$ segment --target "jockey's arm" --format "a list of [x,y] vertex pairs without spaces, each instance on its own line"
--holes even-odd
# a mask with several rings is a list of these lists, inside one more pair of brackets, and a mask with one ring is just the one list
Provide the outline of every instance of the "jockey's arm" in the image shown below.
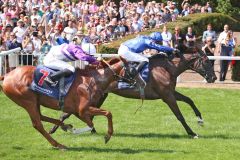
[[164,46],[157,44],[150,40],[146,40],[146,43],[149,49],[155,49],[159,51],[159,52],[170,53],[171,53],[175,50],[173,48]]
[[97,62],[96,58],[92,56],[87,54],[83,51],[81,47],[77,46],[76,49],[77,47],[77,52],[75,52],[75,56],[80,60],[87,61],[91,64],[96,64]]

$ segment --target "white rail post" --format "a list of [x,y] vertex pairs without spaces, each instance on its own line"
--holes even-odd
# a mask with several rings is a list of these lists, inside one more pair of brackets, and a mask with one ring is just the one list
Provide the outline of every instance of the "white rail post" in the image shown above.
[[177,83],[180,83],[181,81],[181,76],[180,74],[177,78]]
[[[15,53],[20,51],[22,49],[19,47],[11,50],[5,51],[0,52],[0,73],[1,77],[4,73],[3,69],[4,71],[3,66],[3,60],[4,60],[6,55],[14,54]],[[6,67],[6,62],[5,64],[5,69]]]

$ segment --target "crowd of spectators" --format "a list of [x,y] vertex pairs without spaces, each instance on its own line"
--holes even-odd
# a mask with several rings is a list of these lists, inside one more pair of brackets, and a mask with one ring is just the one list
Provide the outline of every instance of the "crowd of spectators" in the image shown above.
[[[117,4],[110,0],[103,0],[101,5],[97,5],[95,0],[80,0],[76,3],[69,0],[0,0],[0,51],[13,49],[21,46],[23,52],[35,55],[48,53],[51,47],[63,43],[77,42],[77,40],[87,36],[93,44],[106,43],[121,38],[127,35],[143,31],[154,28],[162,28],[163,45],[168,46],[181,48],[184,44],[188,47],[194,47],[196,40],[196,36],[190,26],[186,34],[182,34],[180,26],[175,26],[175,33],[170,33],[165,24],[171,21],[175,21],[179,17],[186,16],[195,13],[210,13],[213,11],[209,2],[202,6],[198,4],[191,4],[189,0],[183,0],[181,4],[178,4],[173,1],[168,1],[165,3],[159,3],[152,1],[145,3],[145,1],[131,2],[124,0]],[[209,24],[203,35],[203,50],[210,55],[213,53],[216,47],[214,42],[217,40],[216,32],[212,31],[212,26]],[[9,67],[13,68],[17,65],[16,56],[13,55],[8,57],[9,61]],[[33,56],[26,56],[19,60],[27,64],[32,64],[34,60]]]
[[[93,44],[94,43],[102,43],[111,41],[129,34],[136,33],[153,28],[158,28],[162,25],[170,21],[174,21],[177,17],[199,12],[211,12],[212,10],[208,3],[204,6],[196,5],[191,6],[187,0],[184,0],[182,4],[182,11],[179,11],[175,2],[169,1],[166,3],[157,3],[153,1],[145,3],[142,1],[135,3],[128,2],[127,0],[123,0],[118,4],[116,4],[110,0],[103,0],[103,5],[97,6],[95,0],[81,0],[77,3],[66,0],[61,1],[57,0],[53,1],[49,0],[0,0],[1,9],[0,16],[1,50],[10,49],[14,46],[22,45],[23,50],[30,53],[35,52],[37,53],[41,51],[47,52],[50,46],[56,45],[62,42],[69,42],[74,41],[74,37],[79,36],[89,36]],[[13,41],[11,40],[15,40],[13,46],[5,45],[8,43]]]

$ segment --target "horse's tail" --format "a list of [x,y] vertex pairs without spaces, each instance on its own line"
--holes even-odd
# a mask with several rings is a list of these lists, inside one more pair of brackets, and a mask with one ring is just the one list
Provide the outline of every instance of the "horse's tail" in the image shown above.
[[[3,81],[4,80],[4,76],[0,76],[0,81]],[[2,90],[2,85],[0,85],[0,93]]]

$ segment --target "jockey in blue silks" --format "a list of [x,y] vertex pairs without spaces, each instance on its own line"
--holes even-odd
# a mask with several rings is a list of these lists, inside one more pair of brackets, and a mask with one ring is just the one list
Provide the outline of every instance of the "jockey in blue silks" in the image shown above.
[[131,62],[139,62],[139,64],[137,68],[137,73],[135,68],[133,69],[131,69],[132,74],[130,75],[134,78],[141,70],[149,61],[149,59],[142,54],[143,51],[147,49],[154,49],[160,52],[163,52],[167,54],[167,55],[178,54],[179,52],[179,50],[157,44],[163,40],[160,32],[154,32],[147,36],[143,36],[141,35],[133,39],[131,39],[121,44],[121,45],[118,51],[118,54],[127,60]]

